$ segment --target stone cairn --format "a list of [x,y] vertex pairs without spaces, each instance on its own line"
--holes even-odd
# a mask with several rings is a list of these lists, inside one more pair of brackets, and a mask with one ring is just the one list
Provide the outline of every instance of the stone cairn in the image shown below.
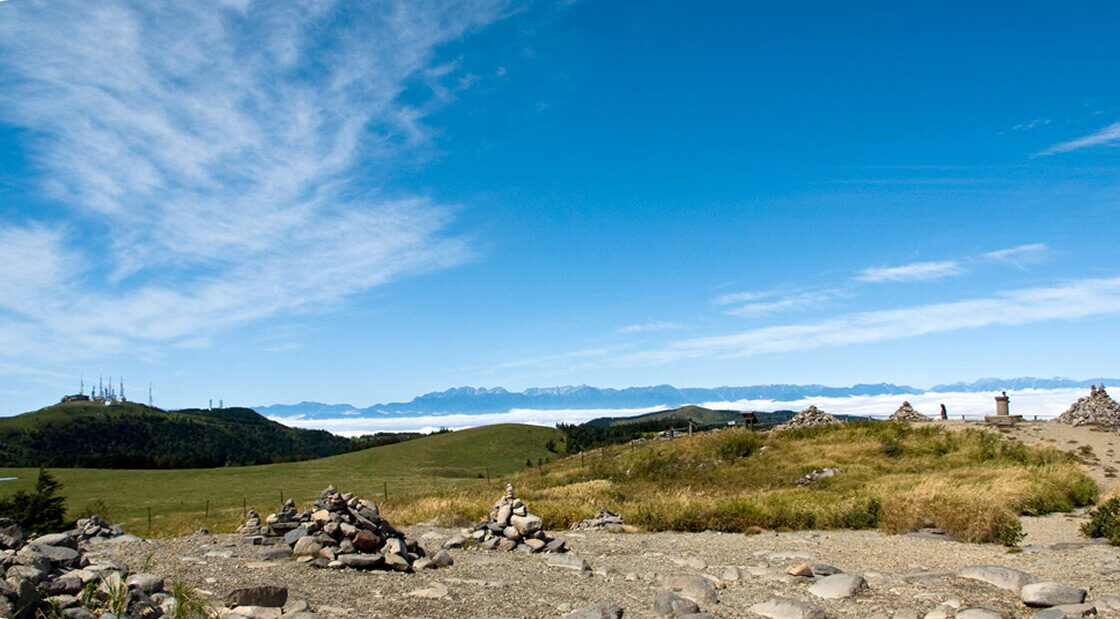
[[820,410],[815,405],[811,405],[800,412],[788,421],[775,427],[778,431],[807,427],[813,427],[840,424],[841,422],[833,416]]
[[599,511],[595,517],[572,523],[571,530],[586,529],[605,529],[610,532],[615,533],[624,532],[624,522],[622,516],[605,509]]
[[1055,421],[1076,426],[1091,424],[1110,426],[1120,426],[1120,405],[1108,395],[1103,384],[1099,387],[1092,386],[1088,397],[1079,398],[1068,410],[1057,417]]
[[292,499],[287,500],[276,513],[269,515],[262,526],[258,513],[250,512],[245,523],[237,532],[247,536],[244,541],[253,544],[287,544],[298,561],[307,562],[316,567],[340,569],[344,568],[392,570],[403,572],[449,566],[454,562],[448,553],[441,551],[429,559],[421,546],[380,517],[377,505],[348,493],[339,493],[333,485],[323,490],[314,504],[316,509],[298,512]]
[[506,492],[492,507],[487,520],[475,524],[472,528],[464,530],[463,534],[452,537],[444,543],[444,547],[460,547],[473,542],[483,549],[509,551],[562,553],[567,551],[566,542],[551,538],[543,531],[541,518],[528,512],[527,508],[523,501],[515,496],[512,484],[507,484]]
[[[164,588],[164,579],[156,575],[140,573],[130,575],[127,565],[104,558],[91,558],[85,555],[84,543],[102,541],[139,541],[136,537],[124,534],[119,525],[111,526],[95,516],[78,521],[78,527],[67,532],[44,535],[28,540],[18,524],[8,518],[0,518],[0,572],[4,577],[0,582],[0,617],[54,616],[51,609],[58,609],[63,617],[74,619],[91,619],[111,609],[126,610],[131,617],[157,617],[172,611],[177,602]],[[84,589],[92,583],[91,594],[81,595]]]
[[928,422],[930,419],[914,410],[908,401],[904,401],[900,407],[888,418],[889,421],[898,422]]

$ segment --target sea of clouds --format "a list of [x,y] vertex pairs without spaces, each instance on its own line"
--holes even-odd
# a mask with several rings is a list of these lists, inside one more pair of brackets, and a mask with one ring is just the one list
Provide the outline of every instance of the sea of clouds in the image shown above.
[[[515,409],[500,413],[432,415],[405,417],[307,419],[300,417],[270,417],[275,421],[294,427],[326,430],[342,436],[357,436],[379,432],[431,432],[440,428],[459,429],[503,423],[516,423],[551,426],[561,423],[582,423],[598,417],[626,417],[664,410],[667,406],[631,409],[567,409],[563,410]],[[757,411],[800,410],[812,404],[829,413],[871,417],[880,419],[888,417],[906,399],[918,412],[934,417],[938,416],[941,404],[945,405],[951,419],[976,419],[996,413],[993,393],[942,392],[920,394],[805,398],[793,401],[747,400],[699,403],[706,408]],[[1012,414],[1021,415],[1026,419],[1051,419],[1062,413],[1080,397],[1087,395],[1085,388],[1063,389],[1028,389],[1009,393]]]

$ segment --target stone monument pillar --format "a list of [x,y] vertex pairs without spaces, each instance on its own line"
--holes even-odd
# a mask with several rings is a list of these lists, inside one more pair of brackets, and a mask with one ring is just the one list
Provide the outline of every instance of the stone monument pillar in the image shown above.
[[1009,416],[1009,398],[1005,392],[1001,392],[1001,395],[995,397],[996,405],[996,416]]
[[1009,408],[1009,397],[1004,390],[1001,395],[995,397],[996,405],[996,414],[984,417],[987,424],[999,426],[1012,426],[1023,419],[1020,415],[1010,415]]

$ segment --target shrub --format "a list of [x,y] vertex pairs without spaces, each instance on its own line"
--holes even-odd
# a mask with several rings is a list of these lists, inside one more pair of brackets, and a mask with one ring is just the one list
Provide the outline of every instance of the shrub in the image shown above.
[[745,431],[737,431],[727,432],[725,437],[721,437],[721,443],[718,448],[718,452],[721,458],[729,461],[750,456],[753,453],[762,445],[762,441],[756,434]]
[[61,483],[41,467],[34,492],[19,491],[10,496],[0,500],[0,516],[11,518],[25,531],[33,535],[62,531],[66,528],[64,518],[65,512],[64,497],[56,496],[56,492],[61,488]]
[[1086,537],[1093,538],[1103,537],[1108,539],[1111,544],[1120,546],[1120,497],[1115,497],[1105,502],[1090,512],[1090,520],[1082,525],[1081,531]]

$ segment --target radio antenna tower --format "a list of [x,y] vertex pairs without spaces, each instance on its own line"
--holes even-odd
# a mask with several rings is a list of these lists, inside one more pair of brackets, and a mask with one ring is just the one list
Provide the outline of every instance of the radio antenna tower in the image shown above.
[[149,407],[153,407],[152,389],[152,384],[150,381],[149,386],[149,390],[148,405]]

